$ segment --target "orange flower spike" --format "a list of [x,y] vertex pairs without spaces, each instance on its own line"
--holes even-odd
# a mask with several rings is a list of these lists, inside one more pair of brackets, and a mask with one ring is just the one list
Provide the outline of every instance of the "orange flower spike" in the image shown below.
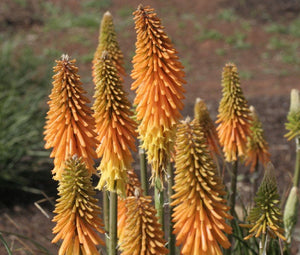
[[173,200],[174,211],[172,216],[174,224],[174,234],[176,234],[177,246],[182,245],[181,254],[213,255],[222,254],[219,244],[225,248],[230,248],[230,243],[224,233],[230,234],[232,231],[231,227],[226,223],[226,219],[232,218],[227,212],[230,208],[226,205],[227,201],[223,198],[226,193],[220,177],[217,174],[216,168],[208,152],[206,142],[198,120],[191,121],[187,120],[178,125],[176,143],[175,170],[175,180]]
[[[130,103],[127,98],[120,81],[118,73],[107,51],[103,51],[101,59],[97,64],[97,73],[95,77],[96,84],[95,95],[94,94],[95,101],[93,106],[96,125],[97,138],[100,143],[96,151],[99,158],[103,157],[98,168],[101,172],[101,177],[97,187],[98,189],[102,189],[105,185],[107,190],[112,191],[116,189],[117,193],[125,195],[125,187],[127,179],[127,171],[131,169],[131,164],[133,160],[130,149],[135,150],[136,124],[131,118],[133,114],[130,109],[131,107]],[[116,180],[116,187],[114,187],[114,183]]]
[[[118,197],[118,233],[119,243],[122,243],[124,235],[126,223],[126,198],[124,198]],[[130,170],[126,172],[128,177],[127,179],[128,181],[126,185],[126,197],[133,196],[134,196],[135,192],[136,189],[140,189],[142,193],[141,184],[138,177],[134,171]]]
[[206,138],[208,147],[210,152],[217,154],[220,154],[218,139],[218,137],[215,126],[210,116],[209,112],[205,103],[202,99],[198,98],[197,98],[195,103],[194,110],[194,116],[195,120],[199,122],[200,125],[205,138]]
[[99,34],[98,45],[94,55],[93,62],[93,73],[94,81],[95,83],[96,71],[96,65],[98,61],[100,61],[103,51],[107,51],[111,57],[111,58],[114,63],[117,70],[120,75],[125,76],[124,61],[124,57],[122,51],[121,51],[118,43],[112,16],[110,12],[108,10],[103,16],[101,23]]
[[52,232],[56,235],[52,242],[55,243],[61,239],[63,240],[58,253],[60,255],[94,255],[99,254],[96,245],[104,245],[103,240],[97,235],[96,231],[103,234],[104,232],[101,218],[99,217],[101,209],[97,204],[98,200],[94,196],[96,193],[93,188],[90,175],[82,159],[78,159],[76,155],[69,159],[65,163],[65,169],[62,174],[62,177],[59,183],[59,197],[54,211],[57,215],[52,220],[57,223]]
[[158,222],[156,215],[156,211],[151,202],[151,197],[147,196],[146,197],[140,196],[137,193],[136,196],[131,196],[126,198],[126,206],[127,210],[126,215],[126,224],[124,232],[124,236],[120,245],[121,255],[155,255],[168,254],[168,250],[165,246],[166,242],[164,239],[164,233],[162,232],[160,224]]
[[185,91],[182,85],[186,81],[182,80],[184,76],[183,67],[178,59],[177,53],[168,37],[163,30],[160,20],[152,8],[140,5],[134,13],[135,27],[137,35],[136,50],[136,54],[133,59],[133,70],[131,75],[134,80],[131,89],[136,91],[136,97],[134,103],[137,107],[137,119],[140,123],[138,129],[142,142],[142,147],[146,150],[148,159],[151,164],[153,172],[152,176],[154,180],[158,177],[162,178],[162,174],[170,157],[173,147],[177,122],[181,116],[180,111],[183,107],[182,99],[184,99],[183,94]]
[[264,132],[262,127],[262,123],[261,123],[253,106],[250,106],[250,108],[252,119],[250,128],[252,132],[252,133],[251,137],[248,137],[247,150],[246,162],[245,165],[251,165],[250,171],[253,172],[255,169],[255,167],[258,163],[259,160],[263,165],[264,166],[270,161],[270,157],[269,148],[268,144],[264,138]]
[[247,145],[247,140],[251,133],[250,127],[252,119],[250,113],[246,100],[242,92],[240,85],[240,80],[238,74],[237,69],[235,65],[230,63],[224,67],[223,72],[222,87],[223,85],[223,96],[220,103],[219,108],[219,112],[217,121],[215,122],[220,124],[217,128],[220,143],[223,147],[224,152],[226,161],[231,162],[237,160],[237,156],[242,156],[246,155]]
[[57,64],[54,68],[55,75],[53,77],[53,88],[50,95],[49,108],[46,119],[47,119],[44,133],[46,142],[45,147],[46,149],[53,148],[53,150],[50,157],[54,157],[54,168],[51,172],[54,174],[53,179],[60,180],[64,167],[64,163],[67,158],[75,154],[82,158],[86,165],[90,173],[95,173],[93,158],[97,157],[95,150],[97,146],[96,133],[93,131],[95,126],[95,121],[92,116],[92,112],[87,104],[91,102],[82,94],[86,93],[83,89],[80,81],[80,77],[77,73],[78,69],[75,65],[76,60],[69,60],[68,55],[63,55],[61,60],[56,61]]

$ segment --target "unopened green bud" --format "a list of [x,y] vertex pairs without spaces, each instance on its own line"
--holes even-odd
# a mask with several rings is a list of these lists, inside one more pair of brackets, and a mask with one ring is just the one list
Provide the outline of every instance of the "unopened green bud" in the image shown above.
[[291,91],[290,102],[290,113],[293,112],[299,112],[300,110],[300,91],[296,89],[292,89]]
[[298,192],[298,188],[294,186],[291,190],[288,197],[285,207],[284,212],[284,218],[283,216],[285,231],[285,236],[287,240],[287,243],[291,243],[291,239],[293,231],[294,228],[297,222],[298,208],[299,203],[299,199],[297,194]]

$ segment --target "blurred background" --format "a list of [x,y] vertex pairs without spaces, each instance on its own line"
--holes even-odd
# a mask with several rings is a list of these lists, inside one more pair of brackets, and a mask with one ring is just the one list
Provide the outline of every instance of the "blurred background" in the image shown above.
[[[132,13],[140,3],[151,6],[155,9],[175,47],[186,72],[186,94],[184,116],[193,115],[193,106],[196,96],[205,100],[214,120],[217,114],[218,103],[221,97],[221,77],[222,67],[228,62],[236,63],[239,71],[242,89],[250,105],[254,105],[263,124],[279,183],[279,189],[284,201],[291,184],[295,158],[294,142],[287,142],[283,136],[286,132],[284,126],[289,107],[289,95],[292,88],[300,89],[300,2],[296,0],[191,0],[187,1],[155,0],[151,1],[121,0],[1,0],[0,5],[0,195],[0,228],[9,245],[13,245],[16,250],[15,254],[57,254],[57,246],[51,244],[53,225],[51,221],[54,199],[56,192],[56,184],[51,178],[52,160],[49,159],[49,151],[44,151],[43,130],[47,108],[48,96],[52,87],[52,67],[64,52],[77,59],[81,79],[91,99],[94,91],[91,75],[91,61],[98,42],[99,25],[105,11],[109,10],[113,15],[120,46],[124,54],[127,74],[124,85],[132,102],[135,94],[130,90],[131,81],[130,74],[132,67],[131,61],[135,51],[135,34]],[[244,169],[239,176],[241,200],[249,188],[250,178],[248,170]],[[34,204],[36,201],[51,219],[48,219]],[[0,242],[0,254],[6,254],[3,249]]]

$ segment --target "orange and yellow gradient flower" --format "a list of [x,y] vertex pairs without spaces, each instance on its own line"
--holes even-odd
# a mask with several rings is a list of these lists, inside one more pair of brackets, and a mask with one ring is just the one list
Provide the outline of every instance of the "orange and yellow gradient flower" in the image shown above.
[[127,173],[128,179],[127,177],[126,192],[126,198],[122,198],[118,196],[118,233],[119,243],[123,243],[122,242],[124,235],[126,223],[126,210],[127,212],[126,205],[126,199],[128,197],[134,196],[135,194],[135,190],[137,189],[142,192],[141,185],[141,184],[137,175],[134,171],[135,170],[128,170]]
[[95,101],[93,106],[96,125],[97,138],[100,143],[96,151],[99,158],[102,158],[98,168],[101,173],[101,177],[97,187],[99,189],[105,188],[110,191],[117,191],[117,193],[125,195],[125,187],[127,180],[127,171],[131,169],[131,164],[133,160],[130,149],[135,151],[136,124],[131,117],[133,114],[131,110],[131,105],[126,96],[119,78],[118,72],[107,51],[103,51],[101,60],[96,65],[96,72],[95,81],[96,85],[94,97]]
[[60,180],[64,167],[64,163],[67,158],[76,154],[84,161],[90,174],[96,172],[93,159],[97,157],[95,150],[97,146],[96,133],[94,132],[95,126],[95,122],[90,108],[87,104],[91,102],[84,96],[85,92],[82,87],[78,73],[78,69],[75,65],[76,60],[69,60],[68,55],[63,55],[61,60],[56,61],[57,64],[54,68],[55,75],[53,77],[53,88],[50,95],[49,108],[46,119],[47,119],[44,133],[46,142],[45,149],[53,148],[50,157],[54,157],[54,169],[52,170],[54,180]]
[[182,85],[185,82],[183,78],[184,76],[183,67],[178,59],[177,53],[168,37],[164,31],[160,20],[155,13],[154,9],[140,5],[134,13],[135,27],[137,35],[136,50],[136,54],[133,59],[134,67],[131,76],[135,80],[132,85],[132,90],[136,90],[136,97],[134,103],[137,107],[137,119],[140,123],[138,129],[139,134],[142,142],[142,148],[146,150],[148,161],[152,167],[152,177],[154,181],[158,177],[162,178],[163,173],[170,158],[170,154],[173,149],[177,122],[181,116],[180,111],[183,107],[182,99],[184,98],[183,94],[185,91]]
[[216,123],[219,123],[217,130],[221,146],[223,146],[223,150],[225,155],[225,160],[229,162],[236,161],[237,157],[246,155],[247,147],[247,140],[251,133],[250,127],[251,125],[250,123],[252,119],[250,113],[246,100],[242,92],[240,85],[240,80],[238,74],[237,69],[235,65],[230,63],[224,67],[222,77],[223,77],[222,81],[223,91],[222,89],[223,96],[220,103],[219,107],[219,111],[218,118]]
[[151,197],[145,196],[147,197],[140,196],[138,189],[136,189],[135,196],[131,196],[126,198],[126,224],[123,237],[120,244],[121,255],[155,255],[168,254],[168,250],[165,246],[166,242],[164,239],[164,234],[161,229],[161,226],[158,222],[156,215],[156,211],[151,202]]
[[98,200],[94,197],[96,193],[92,185],[91,176],[85,165],[84,161],[76,156],[68,159],[65,164],[65,169],[62,174],[62,178],[59,182],[59,197],[54,211],[57,215],[52,220],[57,223],[52,232],[56,235],[52,242],[55,243],[61,239],[63,240],[58,253],[60,255],[94,255],[99,254],[96,246],[105,244],[98,234],[99,233],[104,233],[102,221],[100,217],[99,217],[101,209],[97,204]]
[[197,120],[191,121],[187,120],[178,125],[176,144],[175,170],[175,185],[173,186],[174,192],[172,206],[174,206],[174,211],[172,216],[174,224],[174,234],[176,234],[177,246],[182,245],[181,250],[181,254],[186,255],[194,254],[201,255],[209,255],[222,254],[220,247],[229,248],[230,244],[225,233],[230,234],[232,231],[231,227],[226,223],[226,219],[232,218],[227,212],[230,208],[226,205],[227,201],[223,198],[226,193],[220,177],[217,174],[216,168],[208,152],[206,142],[200,126]]

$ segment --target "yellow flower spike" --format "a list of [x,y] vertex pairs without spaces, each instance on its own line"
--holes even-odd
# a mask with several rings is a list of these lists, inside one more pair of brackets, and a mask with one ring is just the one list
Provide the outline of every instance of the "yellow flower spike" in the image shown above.
[[215,122],[220,124],[217,128],[220,143],[223,147],[224,152],[226,161],[231,162],[237,160],[237,156],[243,156],[246,154],[247,144],[247,138],[251,135],[250,124],[251,120],[250,111],[248,107],[247,102],[242,92],[240,85],[240,80],[238,74],[237,69],[235,65],[230,63],[224,67],[222,76],[223,96],[220,103],[219,108],[219,112],[217,121]]
[[[118,233],[119,243],[123,243],[122,242],[124,235],[126,223],[126,198],[124,198],[118,197]],[[127,180],[128,180],[126,186],[126,197],[134,196],[135,192],[136,189],[140,189],[142,193],[141,184],[138,177],[134,171],[130,170],[126,172],[128,177]]]
[[[97,71],[95,78],[96,85],[94,98],[95,100],[93,107],[96,124],[97,139],[100,143],[96,151],[99,158],[103,157],[98,168],[102,174],[99,182],[96,188],[101,189],[105,186],[107,190],[112,191],[116,188],[117,193],[124,195],[127,176],[126,172],[131,169],[131,164],[133,160],[130,149],[135,150],[136,123],[130,118],[133,114],[130,109],[131,107],[130,103],[127,98],[120,81],[118,73],[107,51],[103,51],[101,59],[96,65]],[[116,187],[114,187],[114,183],[116,180]]]
[[250,128],[252,132],[252,136],[248,137],[247,150],[246,160],[245,165],[249,165],[251,164],[250,172],[254,172],[255,168],[259,161],[261,162],[264,167],[270,160],[270,157],[269,148],[268,144],[264,138],[264,132],[262,127],[262,123],[261,123],[253,106],[250,106],[251,115],[252,119]]
[[217,134],[215,126],[209,114],[207,107],[205,103],[202,99],[198,98],[197,98],[195,103],[194,110],[194,117],[199,123],[206,139],[209,150],[211,153],[220,154],[218,138],[218,134]]
[[174,234],[176,234],[177,246],[182,245],[181,254],[188,254],[207,255],[222,254],[219,244],[225,248],[230,248],[230,243],[224,233],[230,234],[232,231],[231,227],[226,223],[226,219],[232,218],[227,212],[230,208],[226,205],[227,201],[223,197],[226,193],[220,178],[217,173],[216,168],[211,158],[207,148],[205,138],[198,120],[191,121],[187,120],[178,125],[176,143],[175,170],[175,184],[173,187],[175,193],[172,197],[174,200],[172,204],[174,211],[172,216],[174,224]]
[[274,169],[273,165],[269,162],[266,168],[265,172],[264,177],[255,198],[255,206],[251,210],[247,219],[249,222],[249,224],[241,224],[242,227],[246,227],[250,228],[249,232],[250,234],[244,238],[246,240],[254,236],[257,237],[261,236],[261,234],[269,234],[273,239],[277,236],[283,240],[285,240],[284,234],[284,230],[282,227],[282,216],[279,205],[280,203],[280,198],[277,189],[277,184],[276,179],[274,175]]
[[64,170],[60,180],[58,189],[59,193],[59,197],[54,211],[57,215],[52,220],[57,223],[52,232],[56,235],[52,242],[55,243],[61,239],[63,240],[58,253],[60,255],[94,255],[99,254],[96,246],[100,244],[104,245],[103,240],[98,236],[97,232],[104,234],[102,219],[99,217],[101,208],[97,205],[98,199],[94,198],[96,193],[93,188],[90,175],[85,165],[84,161],[76,156],[74,156],[66,161]]
[[93,62],[93,72],[92,72],[94,80],[95,80],[97,70],[96,65],[98,61],[100,61],[103,51],[107,51],[111,57],[112,61],[114,62],[115,66],[119,73],[121,79],[121,76],[125,76],[124,61],[124,59],[122,51],[121,51],[118,43],[112,16],[110,12],[108,10],[103,16],[101,23],[99,34],[98,45],[94,55]]
[[183,94],[185,91],[182,85],[186,81],[182,80],[184,76],[183,67],[178,59],[177,53],[168,37],[164,31],[160,20],[155,13],[154,9],[140,5],[134,13],[135,27],[137,35],[136,50],[136,54],[133,59],[133,70],[131,75],[134,80],[131,89],[136,91],[136,97],[134,103],[137,107],[137,119],[140,123],[138,129],[142,143],[142,148],[146,150],[148,160],[151,164],[152,168],[152,180],[155,181],[157,177],[161,178],[168,162],[173,149],[176,125],[181,116],[180,111],[183,107],[182,101],[184,98]]
[[166,242],[164,239],[164,233],[162,232],[160,224],[158,222],[156,215],[156,211],[151,203],[151,197],[147,196],[146,197],[140,196],[140,190],[136,189],[135,196],[131,196],[126,198],[126,206],[127,210],[126,215],[126,224],[123,237],[120,243],[121,255],[153,255],[168,254],[168,250],[165,246]]
[[95,119],[91,116],[92,112],[89,106],[87,104],[91,102],[84,96],[85,92],[82,87],[78,73],[78,69],[75,65],[76,60],[69,60],[68,55],[63,55],[61,60],[56,61],[57,64],[54,68],[55,75],[53,77],[53,88],[50,95],[49,108],[46,119],[47,119],[44,133],[46,142],[45,147],[46,149],[53,148],[50,157],[54,157],[54,168],[52,171],[54,179],[59,180],[61,177],[64,167],[64,163],[66,159],[75,154],[82,158],[86,165],[90,173],[95,173],[93,158],[97,157],[95,150],[97,145],[96,134],[94,131],[95,125]]

